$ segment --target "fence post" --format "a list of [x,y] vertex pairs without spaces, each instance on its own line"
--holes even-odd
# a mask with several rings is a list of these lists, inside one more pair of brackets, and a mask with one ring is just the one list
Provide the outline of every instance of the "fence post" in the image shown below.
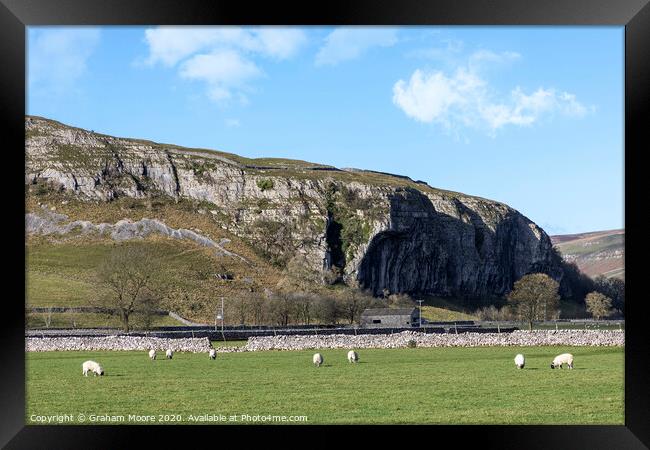
[[500,333],[500,324],[501,323],[497,322],[498,333]]

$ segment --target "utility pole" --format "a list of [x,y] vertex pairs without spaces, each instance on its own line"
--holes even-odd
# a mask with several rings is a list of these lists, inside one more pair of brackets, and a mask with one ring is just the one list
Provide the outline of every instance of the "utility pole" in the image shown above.
[[217,320],[221,320],[221,330],[223,335],[224,321],[224,308],[223,297],[221,297],[221,309],[220,314],[218,310],[215,311],[215,320],[214,325],[215,333],[217,330]]

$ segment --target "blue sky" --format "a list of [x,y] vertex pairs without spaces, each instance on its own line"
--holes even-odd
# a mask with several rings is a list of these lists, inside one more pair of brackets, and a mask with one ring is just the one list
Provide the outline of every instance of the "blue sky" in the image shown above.
[[27,34],[27,112],[106,134],[226,151],[250,157],[282,157],[403,174],[438,187],[501,201],[514,207],[553,235],[623,227],[624,27],[486,27],[252,27],[29,27]]

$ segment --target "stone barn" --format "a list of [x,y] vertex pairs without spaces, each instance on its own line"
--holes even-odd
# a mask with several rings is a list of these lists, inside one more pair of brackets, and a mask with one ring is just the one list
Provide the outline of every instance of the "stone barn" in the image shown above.
[[361,326],[366,328],[393,327],[393,328],[404,327],[419,326],[419,312],[417,308],[377,308],[373,309],[365,309],[361,315],[360,320]]

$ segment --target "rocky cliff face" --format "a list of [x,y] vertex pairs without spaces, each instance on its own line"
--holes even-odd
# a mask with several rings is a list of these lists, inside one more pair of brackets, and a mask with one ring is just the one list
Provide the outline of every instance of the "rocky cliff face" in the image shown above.
[[74,193],[81,198],[108,202],[119,197],[129,197],[146,201],[158,196],[193,200],[201,212],[209,213],[220,226],[243,238],[278,266],[299,255],[313,272],[335,268],[347,282],[354,281],[378,295],[384,291],[474,297],[503,295],[520,276],[533,271],[544,271],[559,280],[563,277],[561,266],[553,252],[551,241],[544,231],[516,211],[501,203],[433,188],[407,178],[360,170],[344,170],[304,162],[272,159],[252,160],[229,154],[105,136],[35,117],[26,117],[26,184],[38,184]]

